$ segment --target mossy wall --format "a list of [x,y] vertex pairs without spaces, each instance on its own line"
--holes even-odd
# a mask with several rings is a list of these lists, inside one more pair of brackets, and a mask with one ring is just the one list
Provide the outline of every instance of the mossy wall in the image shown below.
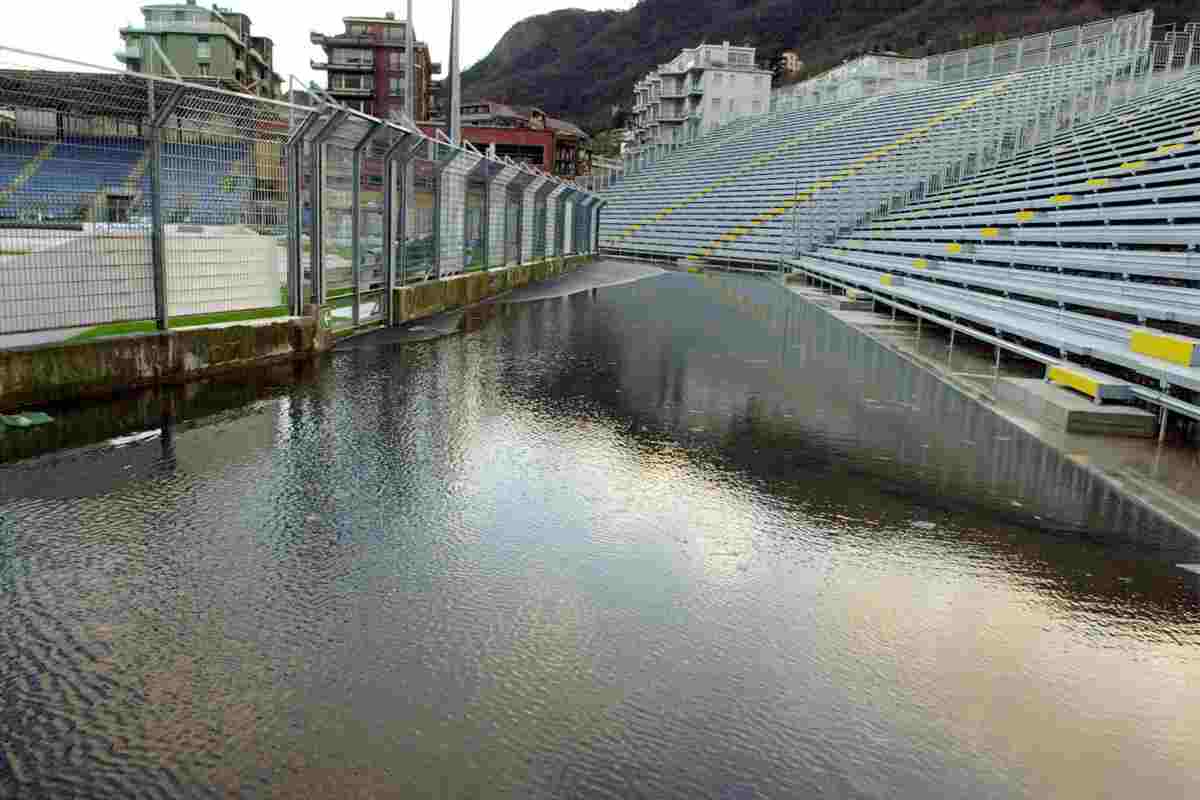
[[123,336],[0,351],[0,411],[39,405],[78,397],[103,396],[129,388],[182,381],[244,367],[308,356],[324,348],[325,337],[319,332],[313,318],[303,318],[253,325],[233,325]]
[[432,316],[446,311],[471,305],[526,285],[543,281],[574,271],[595,258],[592,254],[548,259],[532,264],[497,268],[489,270],[458,275],[395,289],[393,307],[393,324],[400,324]]

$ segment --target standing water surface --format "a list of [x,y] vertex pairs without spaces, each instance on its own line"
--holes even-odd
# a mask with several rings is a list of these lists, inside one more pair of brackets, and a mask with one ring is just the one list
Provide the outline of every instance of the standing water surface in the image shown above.
[[0,468],[0,797],[382,797],[647,798],[1185,796],[1200,791],[1200,604],[1196,576],[1174,565],[1199,560],[1193,540],[1024,432],[817,309],[763,281],[670,273],[631,284],[495,309],[495,316],[467,334],[408,344],[370,335],[327,357],[315,374],[252,403],[132,444],[73,450]]

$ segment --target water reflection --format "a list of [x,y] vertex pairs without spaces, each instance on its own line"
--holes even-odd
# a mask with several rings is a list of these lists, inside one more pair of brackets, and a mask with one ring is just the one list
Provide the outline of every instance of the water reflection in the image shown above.
[[419,343],[380,342],[334,354],[317,373],[195,422],[159,425],[168,434],[120,448],[81,449],[0,469],[0,679],[7,710],[0,718],[0,796],[72,795],[481,797],[1096,796],[1142,792],[1176,796],[1196,786],[1200,698],[1200,610],[1194,577],[1172,566],[1187,540],[1051,451],[825,316],[759,282],[672,275],[588,294],[504,308],[469,334]]

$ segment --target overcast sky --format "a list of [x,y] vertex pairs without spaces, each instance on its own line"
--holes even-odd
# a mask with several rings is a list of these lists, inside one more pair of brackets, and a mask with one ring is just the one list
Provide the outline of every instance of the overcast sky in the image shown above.
[[[143,2],[124,0],[69,0],[44,6],[27,0],[0,0],[4,8],[0,44],[121,69],[112,52],[120,48],[119,28],[125,24],[141,22]],[[347,0],[338,4],[308,0],[226,0],[218,5],[248,14],[255,35],[268,35],[275,42],[275,69],[286,79],[289,74],[325,84],[324,74],[310,71],[309,59],[322,59],[322,50],[309,42],[309,30],[331,33],[343,31],[343,16],[381,16],[393,10],[399,20],[405,18],[405,3],[390,5],[369,0]],[[560,8],[628,8],[630,0],[461,0],[463,69],[485,56],[510,26],[521,19]],[[432,58],[443,63],[443,75],[449,72],[449,1],[414,0],[414,25],[417,36],[430,44]],[[0,63],[11,65],[15,57],[0,54]]]

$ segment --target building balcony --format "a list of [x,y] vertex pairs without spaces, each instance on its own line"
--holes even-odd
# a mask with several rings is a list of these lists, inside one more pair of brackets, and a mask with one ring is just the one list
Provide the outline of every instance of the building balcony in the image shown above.
[[373,63],[328,62],[322,61],[310,60],[310,68],[316,71],[351,72],[370,73],[374,73],[375,67]]
[[664,88],[661,94],[662,99],[683,99],[686,95],[686,90],[679,88]]
[[160,33],[187,33],[226,36],[241,46],[242,42],[237,32],[227,25],[215,21],[203,22],[180,20],[151,19],[140,25],[125,26],[119,29],[119,33],[123,35],[128,33],[143,34],[149,32]]
[[343,96],[356,98],[361,97],[373,97],[375,93],[374,87],[356,88],[346,88],[328,88],[326,91],[335,98]]
[[659,120],[663,123],[681,123],[687,121],[690,115],[689,111],[668,111],[661,114]]
[[310,31],[310,42],[317,46],[338,45],[358,46],[375,44],[379,41],[377,37],[369,34],[355,34],[341,33],[328,35],[315,31]]
[[702,95],[704,91],[702,84],[693,84],[689,86],[687,91],[689,95],[696,95],[694,96]]

